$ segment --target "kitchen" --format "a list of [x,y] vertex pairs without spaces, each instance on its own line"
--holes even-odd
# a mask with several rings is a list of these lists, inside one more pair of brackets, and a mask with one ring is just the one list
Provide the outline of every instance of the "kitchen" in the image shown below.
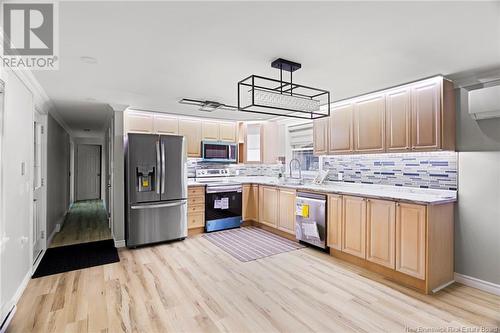
[[[6,130],[2,137],[2,251],[0,276],[3,332],[48,331],[190,331],[284,332],[327,331],[499,330],[500,267],[497,263],[500,196],[500,66],[497,48],[474,37],[480,30],[489,42],[498,37],[499,2],[399,3],[295,2],[284,8],[273,2],[245,3],[151,3],[63,2],[59,4],[61,68],[21,75],[2,68],[2,115]],[[134,64],[140,49],[165,56],[160,64]],[[86,223],[99,215],[106,235],[95,238]],[[63,236],[83,240],[54,249],[53,243]],[[289,32],[279,40],[264,33],[278,26]],[[83,20],[92,14],[96,23],[82,33]],[[136,41],[140,48],[124,49],[125,38]],[[121,18],[112,20],[121,30],[109,29],[111,11]],[[19,183],[26,184],[17,194],[5,191]],[[33,135],[21,141],[18,134],[28,129]],[[35,97],[30,105],[21,101],[29,92]],[[447,13],[456,19],[445,24],[441,18]],[[21,154],[8,147],[20,142]],[[401,31],[392,28],[391,20],[402,26]],[[70,223],[74,234],[67,236]],[[304,19],[304,13],[318,19]],[[23,221],[15,226],[9,220]]]

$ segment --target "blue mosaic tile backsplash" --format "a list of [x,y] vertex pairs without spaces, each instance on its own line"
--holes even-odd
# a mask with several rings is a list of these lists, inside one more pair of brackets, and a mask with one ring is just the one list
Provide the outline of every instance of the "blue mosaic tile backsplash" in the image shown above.
[[329,176],[329,180],[337,180],[338,173],[343,172],[343,181],[356,183],[379,184],[410,187],[414,187],[438,189],[457,190],[458,185],[457,174],[457,152],[420,152],[416,153],[399,153],[377,154],[349,155],[323,156],[323,170],[330,170]]

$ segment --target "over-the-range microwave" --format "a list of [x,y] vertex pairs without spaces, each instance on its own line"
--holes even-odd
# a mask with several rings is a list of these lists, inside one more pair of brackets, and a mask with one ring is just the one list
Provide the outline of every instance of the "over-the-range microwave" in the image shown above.
[[229,142],[209,141],[202,141],[202,157],[204,161],[217,162],[236,163],[238,156],[238,144]]

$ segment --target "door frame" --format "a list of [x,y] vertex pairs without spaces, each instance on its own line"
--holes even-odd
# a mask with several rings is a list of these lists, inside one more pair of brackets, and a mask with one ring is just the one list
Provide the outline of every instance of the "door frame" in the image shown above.
[[103,201],[102,184],[103,176],[102,178],[103,164],[103,158],[102,154],[103,148],[102,144],[98,143],[76,143],[75,146],[74,153],[75,151],[74,158],[74,201],[78,201],[78,164],[78,150],[79,146],[98,146],[99,148],[99,195],[98,199]]
[[[40,232],[42,233],[41,246],[41,251],[37,258],[34,258],[33,253],[33,241],[35,236],[33,232],[35,214],[34,210],[30,220],[30,254],[32,266],[32,274],[36,270],[48,246],[47,223],[46,219],[47,215],[47,140],[47,125],[48,119],[47,114],[42,113],[35,107],[33,111],[33,125],[38,118],[42,124],[41,147],[41,152],[42,156],[41,161],[41,166],[42,170],[41,179],[42,184],[41,189],[41,210]],[[33,159],[31,168],[32,176],[31,188],[32,192],[32,203],[34,198],[34,161],[34,142],[35,138],[33,135],[32,142],[33,140],[32,148],[33,150],[31,155]]]

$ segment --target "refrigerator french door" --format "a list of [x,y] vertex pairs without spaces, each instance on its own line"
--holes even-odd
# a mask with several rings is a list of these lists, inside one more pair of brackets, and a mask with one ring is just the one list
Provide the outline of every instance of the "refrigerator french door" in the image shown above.
[[186,166],[187,158],[185,137],[181,136],[142,134],[128,134],[125,144],[126,160],[127,207],[126,226],[126,243],[128,247],[132,247],[171,240],[187,238],[187,170]]

